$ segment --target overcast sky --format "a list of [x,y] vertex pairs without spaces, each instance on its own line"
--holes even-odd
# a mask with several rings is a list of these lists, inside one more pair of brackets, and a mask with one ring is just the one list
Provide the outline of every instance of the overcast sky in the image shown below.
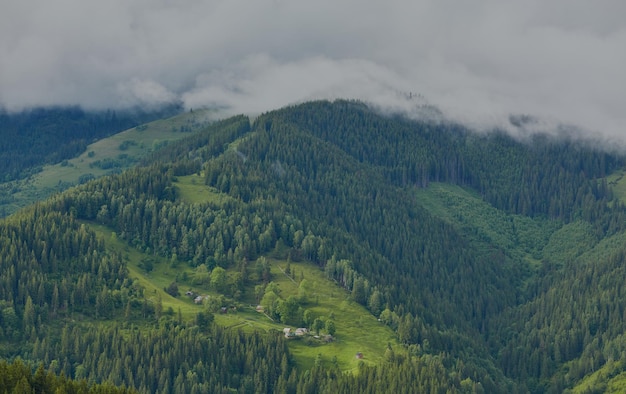
[[476,1],[426,0],[407,1],[339,0],[218,0],[0,0],[0,104],[13,110],[35,105],[78,104],[88,108],[107,108],[182,100],[188,108],[218,105],[234,113],[256,113],[314,98],[360,98],[388,107],[407,106],[403,94],[419,93],[449,117],[479,125],[498,123],[509,114],[530,114],[551,121],[573,124],[602,135],[626,136],[626,1],[620,0],[480,0]]

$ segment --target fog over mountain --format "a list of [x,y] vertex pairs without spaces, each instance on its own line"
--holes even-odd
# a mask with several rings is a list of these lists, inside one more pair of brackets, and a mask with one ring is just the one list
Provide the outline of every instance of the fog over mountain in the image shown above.
[[36,105],[79,104],[87,108],[109,108],[182,101],[186,107],[219,106],[231,113],[260,112],[308,99],[343,97],[363,99],[388,108],[411,108],[416,100],[406,101],[407,94],[419,94],[449,117],[479,126],[504,123],[510,114],[532,114],[546,121],[573,124],[592,133],[626,139],[626,19],[626,3],[618,0],[482,1],[469,2],[442,0],[399,1],[327,1],[237,0],[207,1],[195,0],[25,1],[3,0],[0,16],[0,104],[12,111]]

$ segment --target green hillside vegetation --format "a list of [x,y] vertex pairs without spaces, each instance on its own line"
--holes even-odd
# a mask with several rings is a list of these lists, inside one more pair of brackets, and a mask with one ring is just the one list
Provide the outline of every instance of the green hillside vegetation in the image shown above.
[[597,371],[587,376],[571,390],[571,393],[576,394],[580,394],[592,392],[613,393],[623,393],[626,389],[626,371],[623,364],[623,361],[617,361],[609,360],[604,366]]
[[93,384],[84,379],[78,381],[61,376],[56,375],[49,371],[46,371],[41,363],[34,373],[30,366],[19,359],[11,363],[7,363],[4,359],[0,361],[0,386],[5,392],[20,393],[28,393],[32,392],[41,393],[55,393],[59,392],[70,393],[109,393],[113,394],[134,393],[137,391],[121,387],[117,387],[109,383],[101,384]]
[[119,172],[136,165],[147,155],[206,126],[211,118],[212,111],[207,110],[184,113],[167,119],[158,120],[129,129],[99,140],[86,146],[83,152],[75,158],[67,158],[55,164],[45,164],[40,171],[24,179],[13,180],[0,185],[4,195],[0,208],[5,215],[11,213],[36,201],[44,199],[52,194],[70,187],[105,175]]
[[[626,209],[620,201],[618,174],[626,163],[624,157],[589,147],[579,140],[536,134],[521,142],[498,131],[477,135],[456,124],[433,124],[377,114],[360,102],[340,101],[307,103],[263,114],[252,121],[243,115],[215,122],[145,157],[137,167],[81,184],[0,222],[0,350],[5,358],[20,357],[72,378],[132,387],[141,392],[446,392],[537,393],[618,388],[625,354],[626,294],[621,290],[626,268]],[[306,327],[321,335],[287,340],[284,328]],[[333,342],[324,342],[326,333],[333,333]]]
[[204,183],[204,177],[200,174],[192,174],[185,176],[179,176],[174,183],[177,189],[180,193],[179,197],[186,203],[192,203],[211,202],[217,205],[221,205],[232,198],[226,194],[220,193],[216,188],[207,187]]
[[[372,365],[380,362],[389,346],[397,347],[397,342],[392,330],[380,322],[362,306],[354,302],[346,290],[328,280],[317,266],[304,262],[292,262],[270,258],[266,259],[270,269],[271,283],[278,287],[280,299],[285,300],[292,296],[297,298],[301,310],[300,324],[284,324],[255,309],[261,300],[255,298],[255,287],[262,284],[262,278],[256,278],[241,289],[242,294],[235,301],[232,296],[225,296],[208,282],[200,284],[194,280],[195,271],[186,264],[143,253],[119,240],[118,236],[112,236],[110,229],[94,224],[89,224],[103,240],[110,253],[123,255],[129,271],[129,277],[133,279],[143,288],[146,299],[153,304],[160,303],[163,313],[180,313],[185,320],[193,320],[198,312],[209,310],[213,315],[216,323],[227,328],[251,332],[258,330],[275,333],[282,332],[283,328],[290,327],[294,332],[297,327],[311,327],[314,319],[335,321],[336,332],[330,342],[312,337],[317,333],[312,332],[303,339],[289,341],[290,349],[298,365],[306,369],[313,367],[317,358],[326,363],[336,363],[340,370],[356,370],[359,360]],[[165,291],[172,282],[176,282],[180,295],[175,297]],[[227,269],[228,282],[232,282],[238,273],[235,269]],[[198,305],[192,301],[198,295],[212,297]],[[361,360],[354,357],[360,352],[365,356]],[[148,272],[144,266],[148,260],[151,266]],[[324,326],[319,332],[323,335],[328,334]],[[192,291],[194,296],[185,296],[186,291]],[[303,321],[305,311],[308,317],[309,322]],[[228,308],[226,313],[220,312],[222,307]],[[290,274],[285,273],[288,266]]]
[[524,215],[510,214],[496,208],[485,202],[475,193],[459,186],[442,183],[431,183],[428,188],[416,189],[417,197],[417,202],[439,217],[448,221],[457,227],[477,245],[483,245],[485,253],[493,252],[494,248],[517,260],[525,260],[534,266],[543,258],[543,251],[547,246],[553,234],[558,231],[561,224],[556,221],[551,221],[544,218],[532,218]]
[[[0,183],[23,179],[40,171],[43,165],[59,163],[64,160],[72,158],[83,152],[88,144],[128,129],[160,118],[172,116],[181,112],[180,105],[170,105],[165,107],[143,110],[138,108],[115,111],[86,111],[76,106],[39,108],[27,108],[17,112],[0,109]],[[5,198],[4,190],[0,190],[0,198]]]
[[620,169],[611,174],[607,178],[607,182],[611,187],[616,197],[622,202],[626,202],[626,180],[624,177],[626,169]]

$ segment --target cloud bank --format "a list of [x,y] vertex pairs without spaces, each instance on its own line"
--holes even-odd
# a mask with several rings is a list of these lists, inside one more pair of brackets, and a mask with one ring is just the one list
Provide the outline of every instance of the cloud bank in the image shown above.
[[411,109],[405,98],[406,93],[420,94],[450,118],[478,126],[501,124],[512,114],[529,114],[551,121],[573,124],[602,136],[626,140],[626,19],[626,3],[620,0],[582,0],[522,1],[481,0],[472,2],[444,0],[392,1],[200,0],[17,1],[6,0],[0,14],[0,105],[12,110],[39,105],[81,105],[87,108],[112,108],[139,105],[156,105],[178,100],[188,107],[218,106],[230,113],[257,113],[310,99],[339,97],[363,99],[384,107]]

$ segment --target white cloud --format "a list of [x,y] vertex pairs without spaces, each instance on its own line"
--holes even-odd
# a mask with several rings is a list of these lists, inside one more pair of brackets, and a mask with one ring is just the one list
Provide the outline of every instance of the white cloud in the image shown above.
[[127,106],[141,105],[145,106],[169,104],[177,100],[177,95],[172,92],[157,82],[152,80],[143,80],[136,78],[134,78],[127,82],[119,83],[116,87],[116,92],[120,97],[122,105]]
[[500,122],[511,113],[525,113],[574,124],[605,135],[626,136],[626,79],[623,71],[626,67],[626,3],[619,0],[563,0],[522,2],[487,0],[468,2],[445,0],[340,1],[222,0],[112,0],[104,2],[30,0],[21,2],[8,0],[0,14],[0,103],[15,110],[29,105],[80,104],[90,108],[137,104],[156,104],[173,99],[182,99],[188,106],[221,105],[233,112],[260,112],[307,99],[343,97],[364,99],[389,106],[405,105],[398,92],[419,92],[451,118],[477,124]]
[[355,59],[334,60],[321,56],[306,58],[291,62],[280,63],[264,54],[258,54],[245,59],[234,68],[222,71],[215,71],[199,77],[194,89],[182,95],[183,101],[190,107],[197,107],[208,103],[224,108],[229,108],[231,113],[253,112],[258,113],[289,104],[310,100],[324,98],[334,99],[346,97],[367,100],[377,104],[396,105],[401,101],[394,97],[402,90],[403,81],[392,71],[367,60]]

